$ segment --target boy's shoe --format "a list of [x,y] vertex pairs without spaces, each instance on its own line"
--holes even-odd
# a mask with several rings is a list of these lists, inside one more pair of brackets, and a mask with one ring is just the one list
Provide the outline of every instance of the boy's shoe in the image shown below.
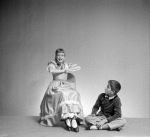
[[123,129],[120,127],[115,129],[117,130],[115,131],[119,131]]
[[89,125],[85,127],[86,130],[90,130],[91,125]]
[[96,123],[97,130],[100,130],[101,126],[100,126],[97,124]]

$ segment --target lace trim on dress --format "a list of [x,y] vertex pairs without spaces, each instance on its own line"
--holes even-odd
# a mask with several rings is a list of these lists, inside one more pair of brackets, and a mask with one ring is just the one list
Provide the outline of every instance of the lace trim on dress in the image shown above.
[[41,117],[41,120],[45,120],[52,117],[57,114],[58,114],[58,113],[63,105],[71,105],[69,106],[74,105],[78,105],[81,110],[82,110],[82,107],[78,101],[70,100],[69,101],[65,101],[59,104],[57,110],[51,114],[47,115]]
[[67,105],[66,104],[71,106],[72,104],[77,105],[81,106],[79,105],[81,104],[77,101],[73,100],[67,100],[69,101],[65,101],[59,104],[58,107],[59,108],[63,106],[63,105]]

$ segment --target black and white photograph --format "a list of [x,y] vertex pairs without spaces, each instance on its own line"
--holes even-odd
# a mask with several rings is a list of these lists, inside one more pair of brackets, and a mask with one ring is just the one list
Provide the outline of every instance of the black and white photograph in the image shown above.
[[0,137],[150,137],[150,0],[0,0],[0,96]]

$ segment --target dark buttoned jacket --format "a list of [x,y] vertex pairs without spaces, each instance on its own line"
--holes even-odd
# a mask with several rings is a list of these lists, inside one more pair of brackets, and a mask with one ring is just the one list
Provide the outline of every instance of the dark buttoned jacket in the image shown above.
[[92,109],[92,114],[96,114],[98,116],[103,116],[103,115],[107,118],[108,122],[110,122],[116,119],[121,117],[122,116],[121,111],[121,101],[119,97],[118,96],[117,94],[113,99],[108,100],[110,99],[108,98],[107,98],[105,93],[101,93],[98,97],[95,103],[95,104]]

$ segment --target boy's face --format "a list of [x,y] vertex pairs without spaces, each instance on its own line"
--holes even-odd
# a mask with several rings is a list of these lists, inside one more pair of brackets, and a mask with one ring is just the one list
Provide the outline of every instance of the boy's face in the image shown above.
[[56,58],[59,63],[62,63],[65,59],[65,54],[60,52],[59,54],[58,52]]
[[112,91],[110,86],[109,83],[105,89],[105,95],[106,93],[109,97],[114,96],[114,91]]

